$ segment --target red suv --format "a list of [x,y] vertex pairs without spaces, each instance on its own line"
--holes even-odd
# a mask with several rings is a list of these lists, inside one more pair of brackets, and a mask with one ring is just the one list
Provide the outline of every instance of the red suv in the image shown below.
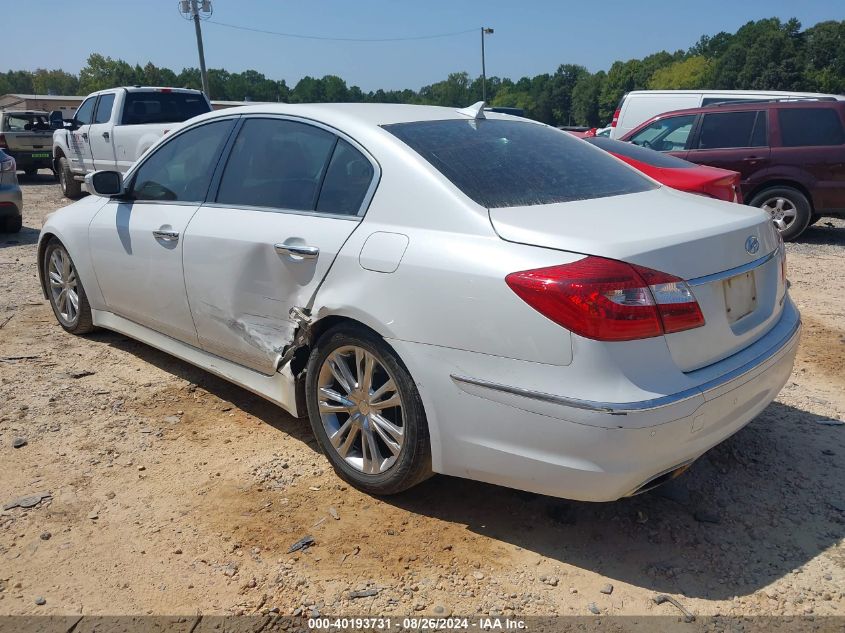
[[826,100],[731,102],[665,113],[652,118],[628,133],[621,140],[669,153],[692,162],[740,172],[743,197],[747,204],[767,210],[785,240],[792,240],[823,216],[845,216],[845,98]]

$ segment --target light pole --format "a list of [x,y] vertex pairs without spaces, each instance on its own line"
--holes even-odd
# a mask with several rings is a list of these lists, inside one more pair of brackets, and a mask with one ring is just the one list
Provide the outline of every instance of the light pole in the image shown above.
[[481,48],[482,70],[482,101],[486,102],[486,72],[485,49],[485,35],[494,34],[494,29],[481,26]]
[[204,93],[210,98],[207,72],[205,62],[204,51],[200,21],[202,19],[208,19],[211,15],[213,11],[210,0],[180,0],[179,5],[179,10],[186,19],[193,20],[195,28],[200,67],[202,87]]

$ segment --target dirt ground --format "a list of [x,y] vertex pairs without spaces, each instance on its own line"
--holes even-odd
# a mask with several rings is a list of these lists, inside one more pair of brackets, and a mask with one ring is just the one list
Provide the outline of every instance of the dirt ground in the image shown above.
[[[779,397],[750,425],[699,460],[688,473],[668,487],[634,498],[606,504],[576,503],[440,476],[398,497],[376,500],[342,484],[319,453],[306,420],[295,420],[260,398],[122,335],[102,331],[81,339],[62,332],[38,287],[35,257],[37,236],[46,214],[68,203],[46,171],[35,181],[24,182],[24,231],[0,238],[0,504],[35,495],[48,495],[32,507],[0,511],[0,614],[225,614],[279,611],[283,614],[589,614],[591,606],[603,613],[677,615],[673,605],[652,603],[655,593],[668,593],[698,615],[845,614],[845,425],[845,372],[845,222],[823,220],[787,249],[792,293],[803,314],[805,330],[794,374]],[[304,552],[287,553],[291,545],[308,534],[316,543]],[[350,592],[369,589],[375,594],[353,599]],[[12,448],[17,437],[27,445]]]

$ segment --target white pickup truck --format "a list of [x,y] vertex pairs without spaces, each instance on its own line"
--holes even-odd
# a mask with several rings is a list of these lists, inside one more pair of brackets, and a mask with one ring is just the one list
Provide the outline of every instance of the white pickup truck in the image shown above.
[[54,130],[52,156],[54,170],[59,178],[63,194],[74,200],[82,195],[82,183],[86,174],[99,170],[115,170],[124,172],[153,144],[163,135],[188,119],[210,111],[212,106],[201,91],[185,89],[135,86],[104,90],[90,94],[82,103],[70,121],[64,121],[59,111],[50,113],[50,125]]

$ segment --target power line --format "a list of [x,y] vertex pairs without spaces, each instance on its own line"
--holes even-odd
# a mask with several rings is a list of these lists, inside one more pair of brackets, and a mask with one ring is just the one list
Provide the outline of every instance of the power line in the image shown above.
[[331,37],[278,32],[255,28],[224,23],[212,20],[207,20],[207,23],[228,28],[283,37],[302,39],[326,41],[359,42],[392,42],[425,40],[457,36],[476,32],[478,28],[473,28],[455,32],[417,36],[405,37],[379,38],[361,38]]

